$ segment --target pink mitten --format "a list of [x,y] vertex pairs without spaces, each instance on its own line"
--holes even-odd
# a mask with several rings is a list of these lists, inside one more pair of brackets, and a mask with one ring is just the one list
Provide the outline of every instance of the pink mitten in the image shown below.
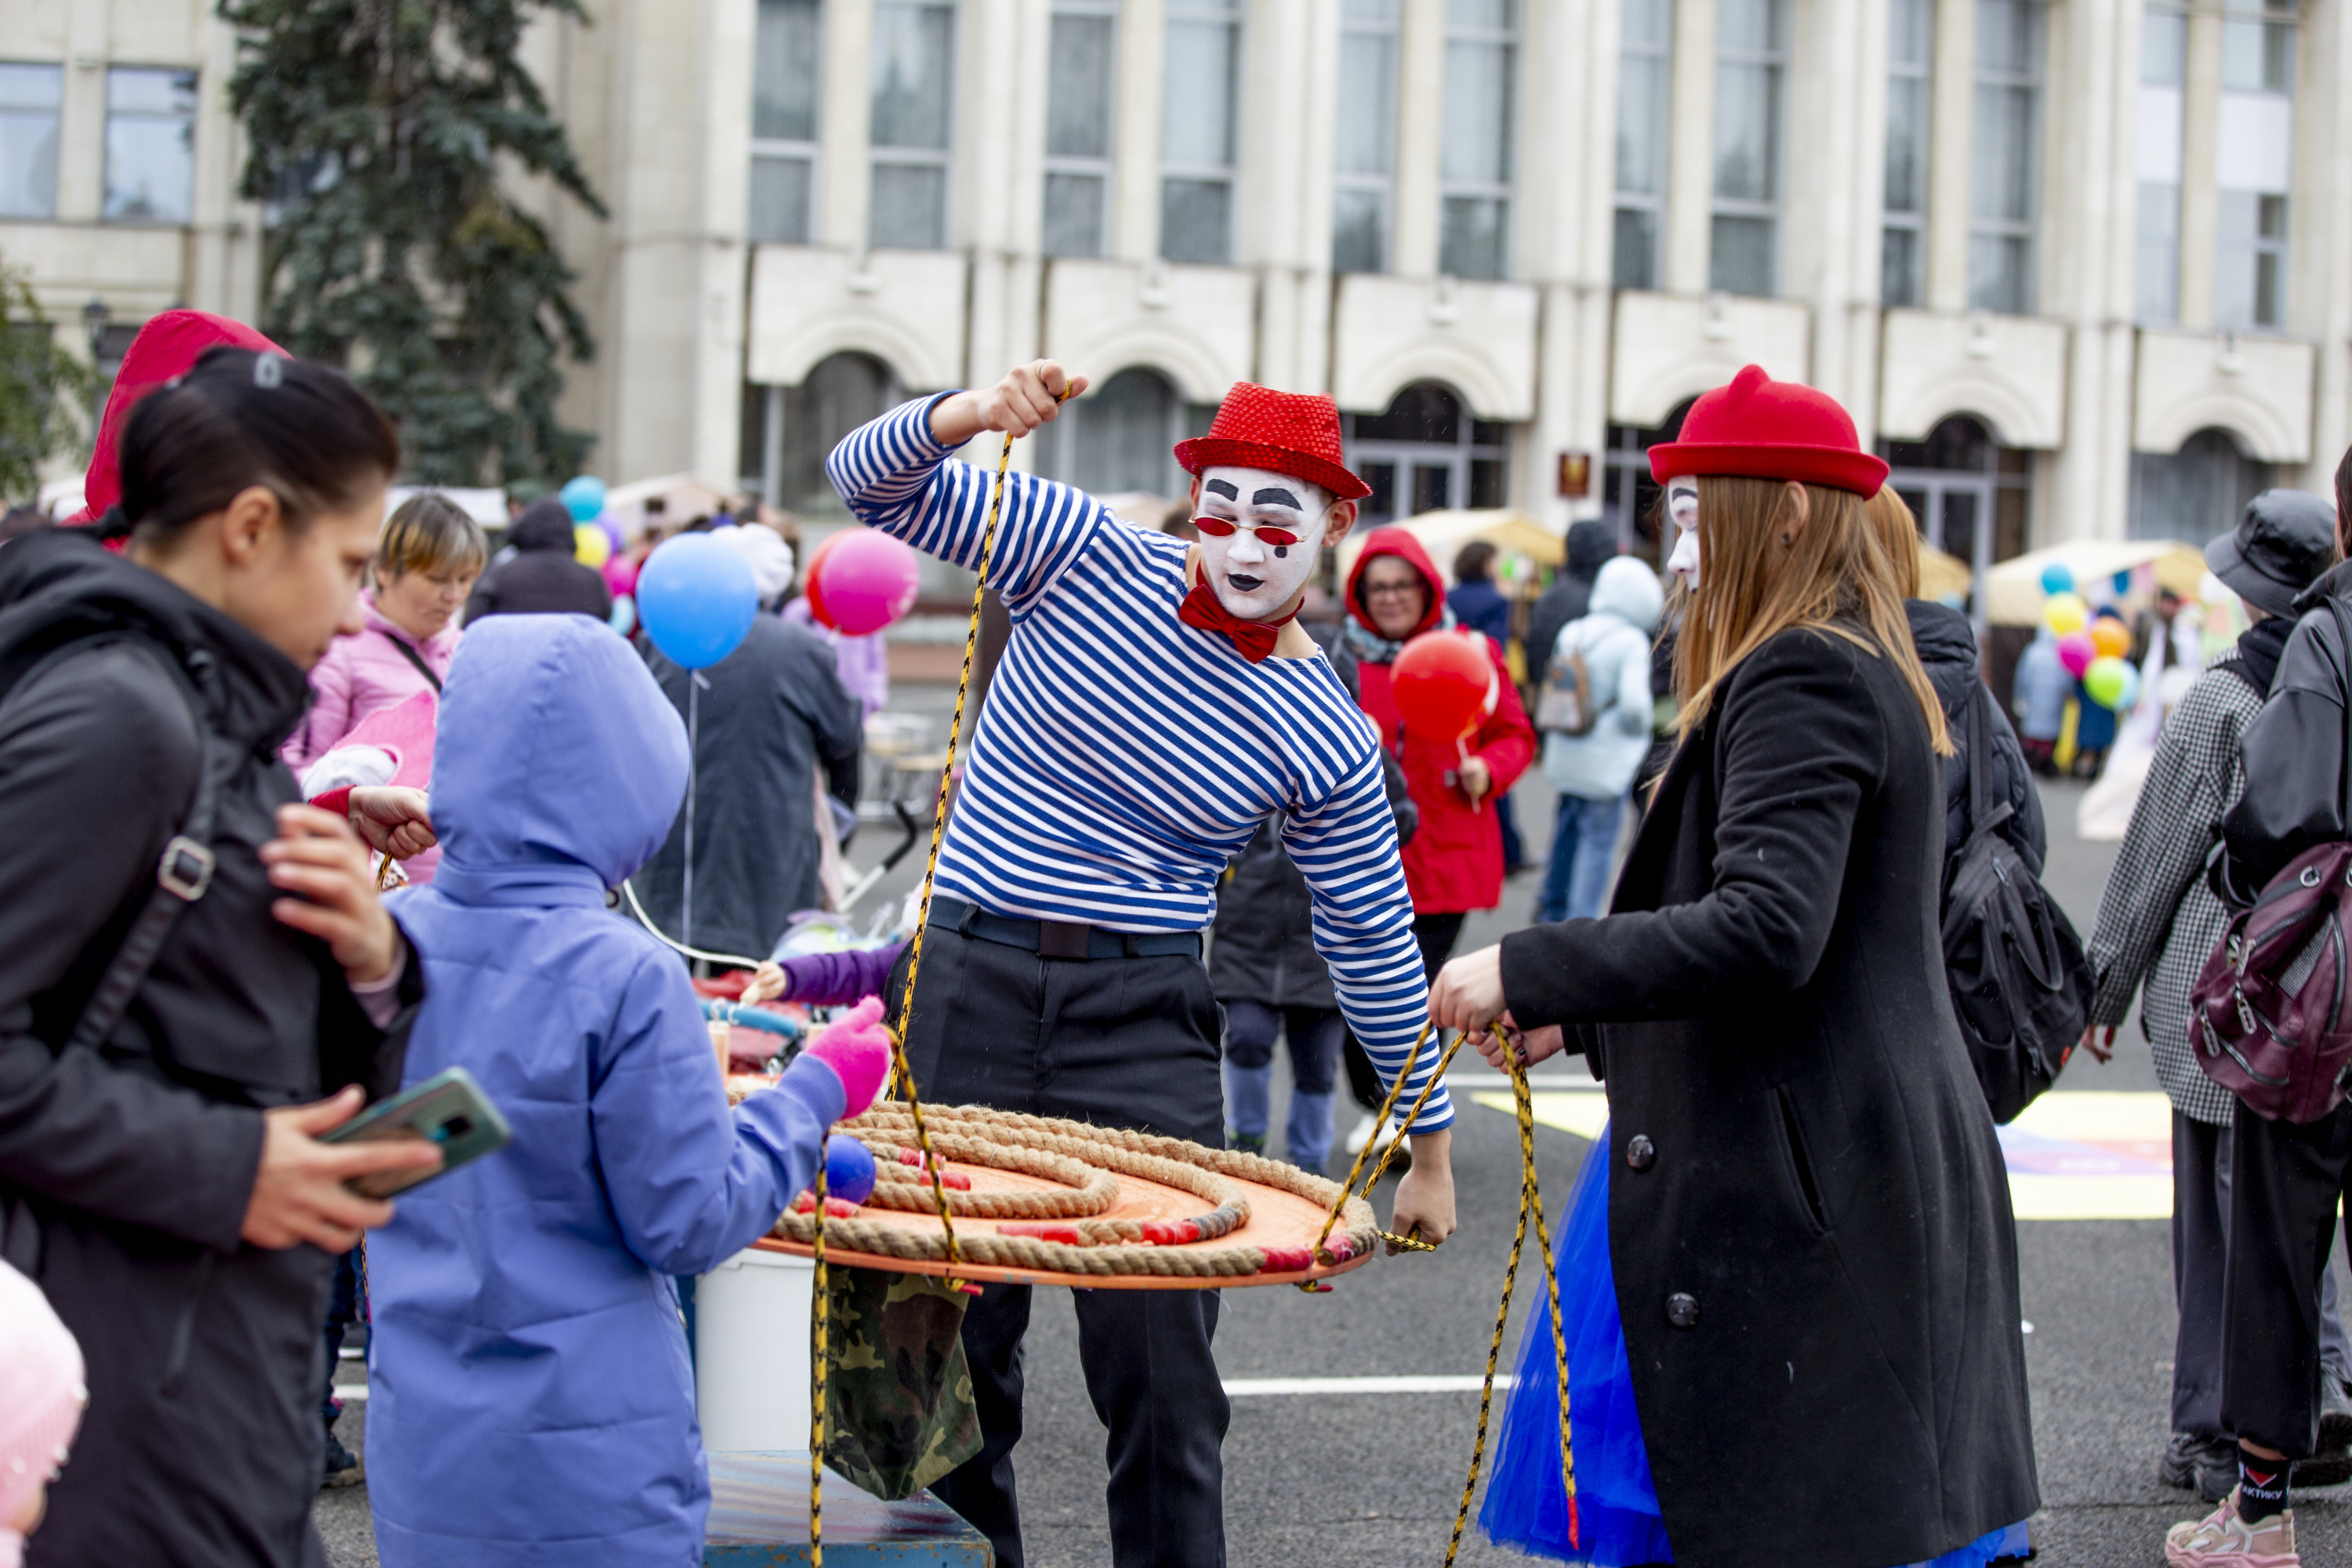
[[880,1020],[884,1003],[871,995],[818,1032],[804,1051],[833,1068],[844,1086],[845,1100],[845,1119],[860,1115],[873,1104],[891,1067],[890,1037]]

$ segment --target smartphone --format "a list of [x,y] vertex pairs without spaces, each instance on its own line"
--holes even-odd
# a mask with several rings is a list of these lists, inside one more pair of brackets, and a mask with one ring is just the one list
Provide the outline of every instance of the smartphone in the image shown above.
[[512,1138],[508,1121],[462,1067],[446,1070],[378,1104],[321,1136],[320,1142],[341,1143],[417,1137],[441,1145],[444,1163],[439,1169],[380,1172],[356,1178],[346,1184],[365,1196],[385,1198],[505,1147]]

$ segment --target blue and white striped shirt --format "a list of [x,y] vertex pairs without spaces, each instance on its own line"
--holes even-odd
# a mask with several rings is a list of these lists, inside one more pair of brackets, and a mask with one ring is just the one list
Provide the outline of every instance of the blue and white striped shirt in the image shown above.
[[[1181,624],[1176,612],[1187,590],[1183,542],[1122,524],[1096,499],[1068,486],[1010,473],[989,576],[1010,611],[1013,633],[993,676],[939,865],[936,889],[1002,916],[1081,922],[1128,931],[1200,931],[1212,921],[1217,879],[1267,816],[1283,814],[1282,841],[1314,893],[1313,941],[1328,963],[1340,1009],[1386,1080],[1403,1066],[1427,1014],[1425,984],[1374,731],[1322,658],[1246,662],[1225,638]],[[949,458],[930,432],[931,397],[908,403],[850,434],[827,460],[832,481],[861,521],[965,568],[978,568],[994,474]],[[1441,1083],[1415,1127],[1426,1132],[1451,1125],[1453,1110]],[[1409,1106],[1439,1058],[1433,1033],[1399,1103]]]

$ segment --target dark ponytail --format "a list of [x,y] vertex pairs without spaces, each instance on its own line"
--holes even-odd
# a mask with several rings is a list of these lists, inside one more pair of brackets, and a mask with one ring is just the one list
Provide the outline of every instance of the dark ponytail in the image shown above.
[[393,426],[372,400],[338,371],[275,354],[224,346],[208,350],[189,372],[142,399],[126,423],[121,450],[121,500],[101,522],[101,533],[164,542],[195,521],[226,507],[242,489],[262,485],[277,494],[290,530],[299,532],[318,512],[351,505],[373,484],[388,481],[399,466],[400,445]]

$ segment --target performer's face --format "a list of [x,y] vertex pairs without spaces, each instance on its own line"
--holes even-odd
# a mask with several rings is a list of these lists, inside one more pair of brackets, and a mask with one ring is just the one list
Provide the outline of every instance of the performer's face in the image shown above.
[[1667,562],[1668,570],[1683,578],[1686,590],[1696,592],[1699,585],[1701,563],[1698,525],[1698,492],[1695,478],[1679,477],[1668,482],[1665,493],[1667,513],[1676,531],[1675,542]]
[[[1326,532],[1332,521],[1333,503],[1328,491],[1294,477],[1255,468],[1217,467],[1205,469],[1197,484],[1196,517],[1238,524],[1229,535],[1219,538],[1210,528],[1202,529],[1202,572],[1226,612],[1243,620],[1260,620],[1278,613],[1297,595],[1317,565]],[[1259,536],[1260,528],[1294,534],[1297,542],[1271,543]]]

